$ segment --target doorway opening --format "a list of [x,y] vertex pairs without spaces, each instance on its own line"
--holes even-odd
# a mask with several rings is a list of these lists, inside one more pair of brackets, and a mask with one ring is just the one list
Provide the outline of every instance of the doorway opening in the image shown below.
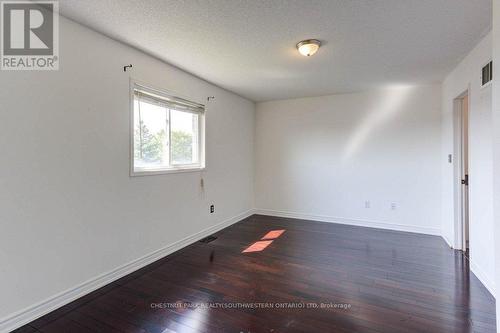
[[454,179],[455,233],[455,243],[456,249],[464,251],[468,258],[470,254],[469,241],[469,232],[470,228],[469,223],[469,147],[469,94],[467,90],[454,100],[454,154],[455,158],[454,169]]

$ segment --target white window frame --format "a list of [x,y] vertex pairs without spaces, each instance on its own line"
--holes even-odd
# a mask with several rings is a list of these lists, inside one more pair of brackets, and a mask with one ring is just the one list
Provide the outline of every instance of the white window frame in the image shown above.
[[[130,176],[137,176],[158,175],[176,173],[204,171],[206,167],[205,164],[205,119],[206,106],[202,103],[196,101],[192,98],[180,96],[179,94],[162,89],[154,88],[150,85],[144,83],[134,79],[130,79],[130,94],[129,92],[130,103]],[[159,96],[163,96],[167,98],[177,98],[192,102],[201,105],[205,110],[204,112],[198,114],[198,157],[199,163],[194,164],[172,165],[169,167],[147,168],[135,168],[134,147],[134,135],[135,130],[134,126],[135,122],[134,105],[134,99],[135,95],[134,90],[137,88]],[[171,155],[171,150],[169,146],[169,155]],[[169,129],[169,131],[169,137],[171,134]]]

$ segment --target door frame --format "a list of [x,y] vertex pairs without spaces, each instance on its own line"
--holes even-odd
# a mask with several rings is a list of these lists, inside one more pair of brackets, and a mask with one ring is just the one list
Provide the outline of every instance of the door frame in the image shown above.
[[[465,121],[463,106],[463,98],[468,97],[467,114],[467,121],[468,131],[470,128],[469,122],[470,118],[470,106],[471,102],[470,95],[470,87],[453,99],[453,134],[454,138],[453,147],[454,164],[453,162],[454,174],[453,179],[454,201],[454,215],[455,245],[455,249],[467,251],[465,233],[470,230],[469,223],[469,191],[468,186],[462,184],[465,172],[464,157],[464,128]],[[470,134],[467,132],[467,148],[470,147]],[[470,165],[470,154],[467,154],[468,159],[467,164]]]

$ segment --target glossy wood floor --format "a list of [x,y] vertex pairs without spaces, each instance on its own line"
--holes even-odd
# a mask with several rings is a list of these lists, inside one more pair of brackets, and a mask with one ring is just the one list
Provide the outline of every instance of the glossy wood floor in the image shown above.
[[[495,332],[495,314],[494,299],[469,270],[468,263],[460,253],[449,249],[440,237],[255,215],[219,232],[217,240],[206,244],[198,242],[21,328],[18,332],[164,332],[381,332]],[[262,238],[268,231],[282,229],[286,231],[261,252],[242,253],[248,246]],[[166,303],[187,302],[199,303],[198,307],[167,307]],[[261,308],[245,308],[248,303],[262,302]],[[288,308],[280,308],[287,303],[291,303]]]

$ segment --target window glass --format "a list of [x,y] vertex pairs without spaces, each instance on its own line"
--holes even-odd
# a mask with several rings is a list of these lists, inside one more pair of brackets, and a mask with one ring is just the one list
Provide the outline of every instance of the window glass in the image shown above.
[[140,173],[168,171],[203,168],[204,164],[203,143],[203,128],[204,106],[178,98],[167,95],[163,96],[156,91],[150,94],[141,88],[136,88],[134,92],[133,113],[133,149],[132,168],[134,173]]
[[196,164],[198,160],[197,141],[198,143],[198,130],[199,126],[198,121],[198,115],[193,113],[172,110],[170,111],[171,119],[171,124],[172,164]]

